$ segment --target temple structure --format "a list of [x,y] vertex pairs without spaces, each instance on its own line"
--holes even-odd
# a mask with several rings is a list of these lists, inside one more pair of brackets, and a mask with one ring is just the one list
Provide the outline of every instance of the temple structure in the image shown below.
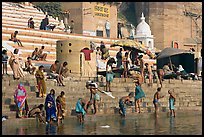
[[154,52],[154,38],[152,34],[151,36],[151,32],[150,27],[145,21],[145,18],[143,13],[142,12],[141,21],[137,26],[136,30],[136,34],[135,39],[142,44],[144,44],[148,50],[151,50],[149,51]]

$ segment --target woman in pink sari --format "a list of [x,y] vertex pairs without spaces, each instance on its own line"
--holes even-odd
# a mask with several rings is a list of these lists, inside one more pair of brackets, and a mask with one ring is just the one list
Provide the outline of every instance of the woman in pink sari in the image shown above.
[[17,109],[17,114],[18,118],[25,118],[27,114],[28,110],[27,99],[26,101],[27,96],[26,91],[23,85],[24,84],[20,84],[18,85],[18,89],[16,89],[14,96],[14,102],[16,103]]

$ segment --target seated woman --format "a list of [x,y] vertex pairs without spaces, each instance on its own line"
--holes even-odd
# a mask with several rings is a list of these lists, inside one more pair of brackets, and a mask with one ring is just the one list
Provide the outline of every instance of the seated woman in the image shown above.
[[183,69],[182,65],[179,65],[178,69],[176,73],[176,74],[181,76],[181,78],[188,79],[189,76],[190,78],[190,74],[189,74]]
[[177,74],[185,75],[189,74],[183,69],[182,65],[179,65],[177,72]]
[[164,73],[165,75],[169,75],[173,73],[173,72],[169,67],[169,65],[164,65],[163,67]]
[[170,64],[166,65],[163,66],[164,76],[164,77],[162,78],[167,79],[177,78],[178,75],[172,70],[171,70],[169,66],[171,65],[168,65]]

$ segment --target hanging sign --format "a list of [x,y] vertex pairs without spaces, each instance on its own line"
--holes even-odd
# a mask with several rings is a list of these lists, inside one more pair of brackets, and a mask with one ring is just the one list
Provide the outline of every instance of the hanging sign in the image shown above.
[[110,16],[110,7],[98,5],[94,6],[94,16],[101,17],[109,18]]

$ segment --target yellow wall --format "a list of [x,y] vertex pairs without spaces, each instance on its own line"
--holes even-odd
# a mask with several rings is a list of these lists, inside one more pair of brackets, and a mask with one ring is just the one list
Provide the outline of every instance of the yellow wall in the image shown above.
[[[90,77],[95,77],[96,75],[96,59],[95,52],[91,53],[91,60],[89,61],[85,61],[84,54],[83,52],[80,52],[82,49],[86,47],[90,49],[90,41],[85,40],[73,39],[68,39],[70,40],[65,40],[57,41],[57,45],[56,49],[57,53],[57,60],[59,60],[61,64],[62,63],[67,60],[68,64],[69,73],[73,74],[77,76]],[[70,45],[71,43],[71,47]]]
[[[70,19],[73,19],[76,25],[75,27],[76,29],[76,33],[83,34],[89,35],[90,33],[95,34],[96,32],[96,30],[102,30],[103,32],[103,37],[106,37],[105,28],[105,23],[108,19],[111,25],[110,36],[110,38],[116,38],[117,36],[117,7],[114,5],[111,6],[107,4],[103,5],[105,4],[98,2],[62,2],[62,10],[70,10]],[[98,15],[108,15],[108,17],[102,17]],[[99,9],[100,9],[101,7],[102,11],[96,10]]]

